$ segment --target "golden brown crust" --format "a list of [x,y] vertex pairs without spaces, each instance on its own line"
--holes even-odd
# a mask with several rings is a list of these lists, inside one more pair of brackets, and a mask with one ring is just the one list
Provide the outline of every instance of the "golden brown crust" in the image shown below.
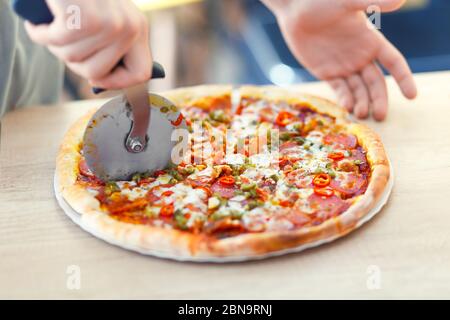
[[80,158],[80,144],[82,141],[84,131],[90,119],[97,109],[94,109],[78,120],[69,130],[62,141],[56,162],[56,172],[58,179],[58,183],[59,191],[66,201],[78,212],[83,213],[92,209],[99,210],[99,202],[93,197],[92,197],[86,189],[75,183],[79,172],[78,166]]
[[359,199],[358,203],[361,209],[358,213],[358,217],[359,219],[367,213],[367,208],[371,208],[376,205],[383,194],[389,181],[391,173],[390,170],[390,164],[380,137],[372,130],[368,127],[362,124],[357,123],[353,123],[348,126],[349,132],[355,135],[358,139],[359,144],[367,151],[366,156],[371,168],[371,178],[367,189],[363,196]]
[[282,101],[294,104],[307,104],[312,110],[330,115],[338,119],[342,119],[343,120],[348,118],[348,114],[346,110],[338,106],[329,100],[311,95],[299,93],[298,91],[272,86],[264,86],[260,87],[254,86],[244,86],[240,88],[240,94],[241,98],[246,98],[244,97],[267,99],[273,101]]
[[191,105],[195,102],[200,100],[206,97],[210,97],[231,96],[232,92],[232,85],[204,85],[200,86],[184,88],[175,89],[170,91],[162,92],[161,95],[165,97],[176,105],[176,106]]
[[[304,245],[330,241],[348,233],[358,226],[377,205],[388,184],[390,173],[389,162],[380,139],[377,134],[364,125],[349,122],[347,111],[327,100],[312,96],[300,94],[293,91],[272,87],[253,87],[247,86],[240,89],[241,97],[248,97],[287,101],[291,103],[307,103],[318,112],[329,114],[345,125],[348,131],[356,136],[360,144],[367,152],[367,157],[372,169],[370,182],[367,189],[348,210],[338,217],[325,221],[321,225],[292,231],[257,233],[245,234],[220,240],[204,235],[200,235],[173,229],[166,229],[143,225],[136,225],[122,222],[114,219],[100,210],[98,201],[87,191],[75,182],[78,173],[79,149],[83,133],[92,112],[75,123],[65,136],[57,160],[57,172],[60,191],[64,199],[78,212],[82,214],[80,225],[93,234],[111,243],[143,253],[182,260],[218,261],[244,260],[278,253]],[[202,86],[190,88],[179,89],[162,94],[179,106],[192,104],[197,100],[209,96],[231,95],[231,86]]]

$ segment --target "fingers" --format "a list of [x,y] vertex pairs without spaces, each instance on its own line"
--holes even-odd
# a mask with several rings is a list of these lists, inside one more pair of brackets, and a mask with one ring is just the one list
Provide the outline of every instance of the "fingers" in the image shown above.
[[375,63],[371,63],[364,68],[361,73],[362,78],[368,90],[373,110],[373,116],[376,120],[380,121],[384,120],[387,114],[388,104],[388,100],[387,87],[385,79],[383,74],[379,66],[378,67]]
[[[106,36],[103,32],[87,38],[79,41],[62,46],[49,46],[49,50],[56,56],[62,60],[69,63],[73,63],[85,61],[101,50],[103,50],[108,47],[108,45],[111,41],[110,37]],[[124,42],[128,42],[129,38],[125,37]]]
[[402,54],[387,40],[383,37],[384,44],[381,49],[378,55],[378,60],[389,72],[393,76],[400,88],[404,96],[410,99],[414,99],[417,95],[417,88],[410,68],[408,64]]
[[81,62],[67,63],[68,67],[75,72],[80,75],[88,79],[96,79],[104,77],[111,72],[126,53],[132,45],[134,40],[131,39],[131,41],[127,41],[117,42],[110,46],[96,53],[88,59]]
[[55,21],[48,25],[44,24],[40,25],[34,25],[27,21],[25,23],[25,27],[28,34],[33,41],[39,44],[47,46],[63,46],[91,36],[101,31],[101,25],[93,23],[83,25],[83,28],[74,30],[68,28],[64,19],[56,18]]
[[329,85],[333,88],[338,96],[339,104],[345,107],[349,112],[353,112],[357,118],[363,119],[368,117],[370,107],[373,107],[373,116],[377,121],[381,121],[386,118],[388,107],[388,99],[387,88],[384,76],[379,66],[373,63],[366,66],[362,71],[360,75],[355,74],[347,78],[347,80],[341,78],[328,81]]
[[149,41],[149,36],[148,27],[146,27],[138,39],[134,43],[134,44],[124,57],[124,66],[114,69],[113,72],[101,78],[90,81],[92,85],[113,90],[131,86],[148,80],[151,78],[152,65],[153,65]]
[[347,82],[353,94],[355,102],[354,109],[353,111],[356,117],[363,119],[368,117],[369,113],[369,104],[370,102],[368,90],[363,80],[359,74],[355,74],[347,78]]
[[344,0],[344,4],[348,9],[353,10],[360,10],[365,11],[372,6],[379,7],[382,12],[387,12],[394,11],[400,8],[407,0]]
[[341,78],[337,79],[328,81],[329,85],[334,89],[337,95],[339,100],[339,104],[344,107],[350,112],[354,111],[353,110],[354,102],[353,94],[349,86],[345,80]]
[[[33,25],[26,22],[26,28],[32,40],[42,45],[47,46],[52,53],[66,63],[69,68],[79,75],[87,79],[91,83],[107,89],[117,89],[132,85],[150,79],[152,60],[149,47],[148,30],[148,24],[145,17],[134,4],[127,0],[91,1],[77,1],[83,12],[80,22],[81,27],[77,29],[69,28],[66,23],[67,17],[67,7],[74,1],[68,0],[47,0],[50,8],[55,17],[54,21],[48,25]],[[124,65],[116,69],[117,64],[123,57]]]
[[346,79],[338,78],[340,79],[329,80],[328,82],[335,91],[338,96],[339,104],[345,107],[349,112],[353,112],[355,116],[362,119],[368,117],[369,113],[370,97],[368,89],[361,76],[357,74],[353,74]]

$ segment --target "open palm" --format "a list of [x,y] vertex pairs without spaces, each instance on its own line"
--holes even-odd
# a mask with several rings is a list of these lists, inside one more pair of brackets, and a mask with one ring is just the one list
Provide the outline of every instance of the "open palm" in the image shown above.
[[[416,96],[417,91],[410,68],[402,55],[381,33],[369,24],[364,12],[371,4],[378,5],[381,10],[390,11],[398,8],[405,1],[401,0],[309,0],[291,1],[291,6],[286,6],[287,1],[277,0],[284,5],[275,9],[282,31],[291,50],[298,60],[314,75],[320,79],[325,80],[334,88],[342,104],[360,118],[368,117],[371,105],[374,118],[378,120],[383,120],[387,113],[388,97],[386,83],[379,64],[385,67],[394,77],[405,96],[412,99]],[[266,0],[267,4],[273,8],[274,4],[273,0]]]

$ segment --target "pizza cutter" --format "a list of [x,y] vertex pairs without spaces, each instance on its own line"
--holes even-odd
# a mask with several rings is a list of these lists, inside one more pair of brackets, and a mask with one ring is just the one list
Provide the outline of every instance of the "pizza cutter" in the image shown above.
[[[127,180],[137,173],[146,173],[165,168],[171,161],[172,151],[178,141],[172,141],[172,134],[175,129],[187,129],[185,121],[176,107],[168,100],[158,95],[148,93],[147,83],[142,83],[135,86],[123,89],[124,95],[111,100],[101,107],[91,118],[85,131],[82,152],[88,166],[95,175],[103,181],[120,180]],[[35,24],[51,23],[54,17],[46,4],[45,0],[13,0],[13,8],[19,15]],[[165,72],[161,65],[155,63],[153,67],[152,78],[165,78]],[[99,88],[93,88],[93,93],[99,93],[105,90]]]
[[82,151],[88,166],[96,176],[104,181],[119,180],[129,180],[135,173],[147,173],[166,168],[171,162],[172,151],[176,144],[176,140],[172,141],[172,134],[175,129],[187,129],[185,122],[181,114],[171,102],[163,97],[155,94],[148,94],[145,84],[125,89],[125,94],[109,101],[98,110],[90,120],[84,134],[83,147]]

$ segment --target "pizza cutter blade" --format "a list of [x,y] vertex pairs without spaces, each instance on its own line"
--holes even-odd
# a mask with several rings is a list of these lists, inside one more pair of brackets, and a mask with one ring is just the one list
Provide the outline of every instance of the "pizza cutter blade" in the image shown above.
[[148,94],[147,105],[142,105],[142,97],[138,97],[142,88],[127,89],[124,96],[115,98],[104,105],[93,115],[89,122],[84,135],[82,152],[88,166],[97,177],[104,181],[129,180],[134,174],[151,172],[166,168],[171,162],[171,154],[173,149],[178,141],[172,141],[172,134],[175,129],[187,129],[185,121],[175,106],[168,100],[156,94]]

